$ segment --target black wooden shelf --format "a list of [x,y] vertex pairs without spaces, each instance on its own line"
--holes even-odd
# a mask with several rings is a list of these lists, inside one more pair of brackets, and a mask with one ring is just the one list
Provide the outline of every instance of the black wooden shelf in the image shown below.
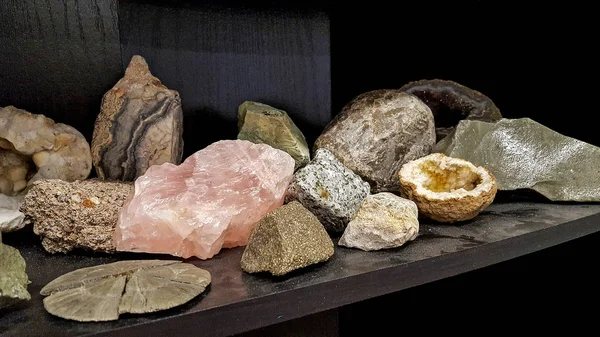
[[175,336],[200,333],[204,336],[226,336],[252,330],[335,308],[460,274],[521,256],[600,231],[600,204],[562,204],[527,202],[496,202],[474,220],[458,225],[438,225],[422,223],[419,237],[408,245],[393,250],[370,252],[337,247],[333,258],[326,263],[303,270],[282,278],[273,278],[266,275],[250,275],[241,271],[239,264],[243,248],[224,250],[212,259],[204,261],[193,259],[187,261],[212,272],[213,282],[205,294],[180,307],[164,312],[145,315],[125,315],[115,322],[93,323],[80,323],[53,317],[44,310],[39,290],[48,282],[60,275],[79,268],[126,259],[167,258],[173,257],[143,254],[90,255],[86,254],[52,255],[45,253],[32,233],[13,233],[4,236],[6,243],[20,249],[28,265],[27,271],[32,282],[28,288],[32,295],[31,300],[0,311],[0,335],[8,337],[18,336]]

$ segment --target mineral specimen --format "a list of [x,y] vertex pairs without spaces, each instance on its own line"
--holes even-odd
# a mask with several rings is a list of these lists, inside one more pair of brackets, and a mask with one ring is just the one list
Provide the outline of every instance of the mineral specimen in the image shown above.
[[27,194],[20,210],[34,223],[34,232],[40,236],[44,248],[51,253],[66,253],[77,248],[105,252],[115,252],[115,247],[112,240],[118,215],[127,197],[133,190],[133,183],[103,181],[96,179],[91,179],[71,183],[59,180],[43,180],[35,182]]
[[354,215],[369,192],[369,185],[358,176],[338,161],[331,152],[326,149],[319,149],[310,163],[296,172],[286,194],[286,202],[297,200],[317,217],[329,232],[343,232],[347,224]]
[[310,158],[310,153],[304,136],[291,119],[286,112],[261,103],[246,101],[238,108],[238,126],[239,130],[238,139],[248,140],[254,143],[263,143],[284,151],[291,155],[295,162],[295,170],[303,166],[309,162]]
[[475,90],[471,89],[453,81],[435,79],[431,80],[421,80],[408,83],[399,89],[419,97],[431,110],[433,114],[436,128],[437,141],[439,141],[453,131],[460,120],[466,119],[471,120],[479,120],[489,122],[494,122],[500,120],[502,116],[500,111],[490,98]]
[[84,322],[117,320],[120,314],[127,313],[139,314],[165,310],[185,303],[202,293],[211,282],[211,277],[210,273],[191,264],[164,260],[135,260],[118,262],[80,269],[63,275],[48,283],[41,291],[41,295],[46,296],[43,301],[45,309],[51,314],[62,318]]
[[460,122],[455,132],[435,146],[435,150],[453,157],[462,158],[475,164],[484,166],[490,170],[497,180],[498,188],[502,190],[532,189],[553,201],[600,201],[600,148],[561,134],[528,118],[504,119],[495,123],[465,120]]
[[70,181],[87,178],[91,170],[92,164],[89,144],[81,133],[72,127],[61,123],[56,123],[52,120],[41,115],[32,114],[26,111],[11,106],[0,108],[0,193],[8,195],[15,195],[20,193],[35,180],[44,179],[59,179]]
[[465,160],[449,157],[440,153],[434,153],[405,164],[398,173],[403,192],[408,198],[416,203],[419,213],[435,221],[452,223],[472,219],[493,202],[497,191],[496,181],[493,175],[484,167],[478,167]]
[[429,154],[435,143],[435,131],[433,115],[430,109],[417,97],[398,90],[375,90],[360,95],[347,104],[337,116],[328,125],[315,142],[314,149],[325,148],[329,150],[347,167],[359,175],[371,185],[371,192],[375,193],[383,191],[399,191],[400,187],[396,173],[404,163]]
[[0,194],[0,232],[9,232],[17,230],[23,228],[29,221],[25,221],[25,217],[23,213],[19,211],[19,208],[24,196],[23,195],[11,196]]
[[101,179],[110,179],[131,181],[143,174],[152,165],[159,165],[166,162],[179,164],[182,158],[183,148],[182,134],[183,130],[183,117],[179,93],[164,86],[159,79],[152,75],[144,58],[137,55],[132,57],[124,77],[117,82],[115,86],[104,95],[100,112],[95,123],[92,142],[92,155],[97,174]]
[[341,246],[351,247],[369,251],[393,248],[403,246],[406,242],[414,240],[417,236],[419,231],[418,210],[416,204],[412,201],[397,196],[391,193],[386,192],[382,192],[377,194],[367,196],[356,214],[349,223],[338,243]]
[[334,255],[334,244],[324,228],[317,218],[297,201],[293,201],[268,214],[260,221],[253,231],[241,259],[241,268],[248,273],[269,272],[276,277],[304,267],[326,261]]
[[294,160],[289,154],[265,144],[256,144],[243,140],[223,140],[212,144],[190,156],[179,166],[168,163],[152,167],[135,181],[135,191],[124,207],[120,215],[114,238],[117,250],[169,254],[186,258],[193,256],[206,260],[218,253],[221,249],[245,245],[252,230],[265,215],[283,204],[284,194],[294,172]]
[[1,237],[2,235],[0,231],[0,308],[7,306],[19,300],[30,300],[30,295],[27,290],[27,286],[30,282],[26,273],[26,266],[25,261],[17,249],[3,244]]

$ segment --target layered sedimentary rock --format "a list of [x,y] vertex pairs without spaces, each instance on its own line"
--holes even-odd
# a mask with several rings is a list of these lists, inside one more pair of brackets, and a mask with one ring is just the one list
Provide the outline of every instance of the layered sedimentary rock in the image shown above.
[[497,191],[496,179],[485,167],[477,166],[470,162],[459,158],[449,157],[441,153],[434,153],[405,164],[398,173],[403,194],[416,203],[420,214],[436,221],[450,223],[469,220],[476,216],[493,202]]
[[315,149],[324,148],[329,150],[347,167],[359,175],[371,185],[371,192],[375,193],[383,191],[399,191],[400,187],[396,173],[404,163],[429,154],[435,143],[435,131],[433,114],[429,108],[417,97],[398,90],[387,90],[382,89],[363,93],[352,100],[342,110],[328,125],[315,142]]
[[293,201],[268,214],[261,220],[253,231],[241,259],[241,266],[243,270],[249,273],[268,272],[275,276],[279,276],[310,265],[326,261],[334,255],[334,244],[323,226],[315,216],[298,202]]
[[20,300],[30,300],[30,295],[27,290],[27,286],[30,282],[26,273],[26,265],[25,261],[18,250],[2,243],[2,235],[0,231],[0,308],[10,305]]
[[238,126],[239,130],[238,139],[246,140],[256,143],[263,143],[284,151],[291,155],[295,162],[295,170],[303,166],[309,162],[310,158],[310,152],[304,136],[285,111],[277,109],[265,104],[250,101],[246,101],[238,108]]
[[369,193],[369,184],[365,182],[356,174],[339,162],[331,152],[326,149],[319,149],[310,163],[296,172],[286,194],[286,201],[290,202],[295,200],[299,202],[316,216],[329,232],[343,232],[348,223]]
[[500,111],[490,98],[478,91],[469,88],[453,81],[436,79],[410,82],[400,88],[401,90],[419,97],[432,111],[434,118],[436,130],[437,141],[439,141],[452,132],[460,120],[466,119],[493,122],[500,120],[502,116]]
[[23,228],[29,222],[25,220],[25,217],[23,213],[19,211],[20,206],[24,197],[23,195],[11,196],[0,194],[0,232],[9,232],[17,230]]
[[211,276],[209,272],[190,264],[177,261],[155,260],[118,261],[119,262],[80,269],[61,276],[47,284],[41,291],[41,295],[46,296],[43,301],[45,309],[51,314],[62,318],[84,322],[117,320],[120,314],[127,313],[139,314],[165,310],[185,303],[202,293],[211,282]]
[[82,249],[105,252],[114,252],[115,248],[112,239],[117,221],[118,215],[126,199],[133,190],[133,184],[121,182],[92,179],[70,183],[59,180],[42,180],[34,183],[24,200],[20,210],[34,223],[34,232],[41,237],[43,247],[50,253],[66,253],[74,249]]
[[496,123],[465,120],[459,123],[455,132],[436,145],[435,151],[444,153],[450,156],[464,159],[487,168],[495,177],[499,190],[531,189],[554,201],[600,201],[600,175],[598,171],[600,164],[600,148],[556,132],[545,126],[528,118],[504,119]]
[[39,114],[32,114],[26,111],[9,106],[0,109],[0,193],[8,195],[15,195],[21,193],[34,181],[41,179],[59,179],[70,181],[87,178],[92,168],[92,163],[89,144],[81,133],[72,127],[61,123],[56,123],[51,119]]
[[410,200],[399,197],[391,193],[383,192],[373,195],[369,195],[362,204],[356,214],[349,223],[338,243],[341,246],[351,247],[369,251],[393,248],[399,247],[410,241],[414,240],[417,236],[419,231],[418,210],[416,204]]
[[186,258],[193,256],[203,259],[211,258],[222,249],[245,245],[252,230],[264,216],[283,204],[284,195],[294,172],[294,161],[289,154],[265,144],[256,144],[242,140],[223,140],[212,144],[190,156],[179,166],[168,163],[151,167],[145,174],[136,180],[134,193],[121,212],[115,234],[116,250],[169,254]]
[[115,86],[104,95],[100,112],[95,123],[92,144],[92,155],[97,174],[101,179],[110,179],[131,181],[143,174],[152,165],[159,165],[167,162],[177,164],[181,162],[183,150],[183,117],[179,93],[164,86],[159,79],[152,75],[144,58],[137,55],[132,57],[123,78],[118,81]]

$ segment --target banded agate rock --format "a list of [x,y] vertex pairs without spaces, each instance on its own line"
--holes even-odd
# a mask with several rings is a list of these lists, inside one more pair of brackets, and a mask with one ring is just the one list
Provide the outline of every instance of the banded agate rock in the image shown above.
[[295,170],[303,166],[309,162],[310,158],[310,152],[304,136],[285,111],[277,109],[265,104],[250,101],[246,101],[238,108],[238,123],[239,133],[237,138],[250,141],[254,143],[263,143],[284,151],[291,155],[295,162]]
[[400,192],[400,185],[396,173],[404,163],[429,154],[435,143],[435,131],[433,114],[428,106],[415,96],[398,90],[381,89],[364,93],[351,100],[342,110],[328,125],[315,142],[314,149],[326,148],[343,164],[370,184],[372,193],[387,191]]
[[104,179],[132,181],[144,173],[152,165],[159,165],[167,162],[177,164],[181,162],[183,151],[183,116],[180,97],[177,91],[166,88],[159,79],[152,75],[144,58],[136,54],[131,60],[122,79],[103,96],[100,113],[95,123],[92,142],[92,151],[93,161],[98,177]]
[[25,261],[17,249],[2,243],[1,232],[0,233],[0,308],[10,305],[20,300],[29,300],[31,297],[27,290],[27,286],[30,282],[26,273],[26,265]]
[[297,201],[293,201],[266,215],[259,223],[253,231],[241,259],[241,266],[243,270],[249,273],[269,272],[276,277],[304,267],[326,261],[334,255],[334,244],[326,231],[317,218]]
[[531,189],[539,193],[552,201],[600,201],[600,148],[573,138],[565,136],[543,125],[528,118],[503,119],[496,123],[468,120],[461,121],[454,132],[437,144],[433,151],[443,153],[449,156],[467,160],[474,164],[486,167],[494,176],[499,190]]
[[285,193],[294,172],[294,160],[289,154],[265,144],[256,144],[243,140],[223,140],[212,144],[190,156],[179,166],[168,163],[153,166],[135,182],[135,190],[120,213],[114,239],[118,251],[127,251],[169,254],[186,258],[193,256],[203,259],[211,258],[222,249],[245,245],[253,228],[267,214],[282,205]]
[[87,178],[91,171],[92,165],[90,146],[84,136],[74,128],[68,125],[58,123],[40,114],[32,114],[26,111],[9,106],[0,109],[0,193],[7,195],[14,195],[21,194],[34,181],[41,179],[60,179],[68,181],[81,180]]
[[211,280],[211,276],[209,272],[191,264],[178,261],[160,260],[133,260],[112,263],[79,269],[63,275],[53,280],[40,290],[40,294],[46,296],[43,301],[44,307],[50,314],[66,319],[84,322],[93,322],[117,320],[121,314],[127,313],[138,314],[154,312],[169,309],[184,304],[205,291]]

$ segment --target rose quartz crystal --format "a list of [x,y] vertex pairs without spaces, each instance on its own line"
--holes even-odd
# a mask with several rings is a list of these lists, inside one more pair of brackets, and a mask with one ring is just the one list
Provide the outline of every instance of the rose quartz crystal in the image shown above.
[[223,140],[212,144],[190,156],[179,166],[169,163],[152,166],[135,181],[135,190],[125,203],[118,220],[114,236],[116,250],[153,253],[164,253],[187,258],[193,256],[203,259],[211,258],[222,249],[245,245],[253,228],[265,215],[282,205],[285,193],[294,172],[294,159],[287,153],[264,144],[256,144],[243,140]]

